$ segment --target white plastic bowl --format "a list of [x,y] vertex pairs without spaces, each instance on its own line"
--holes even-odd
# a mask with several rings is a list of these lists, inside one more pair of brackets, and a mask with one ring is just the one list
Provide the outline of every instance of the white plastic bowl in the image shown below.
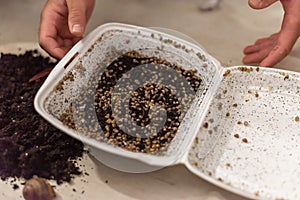
[[[90,147],[92,155],[98,155],[97,151],[103,151],[126,158],[140,161],[155,168],[168,166],[181,162],[198,130],[205,106],[202,102],[204,95],[219,72],[219,63],[212,58],[196,45],[176,37],[150,29],[129,25],[112,23],[100,26],[72,48],[68,54],[60,61],[51,73],[37,94],[35,101],[35,107],[39,113],[55,126]],[[89,137],[90,131],[87,127],[79,127],[80,131],[70,128],[62,123],[60,119],[61,115],[67,112],[72,102],[77,101],[78,95],[88,87],[91,91],[95,90],[96,85],[89,85],[90,80],[97,70],[100,75],[106,67],[107,64],[120,55],[119,52],[127,52],[133,50],[140,51],[143,55],[156,56],[183,67],[183,68],[197,70],[203,81],[201,86],[191,106],[179,128],[178,132],[163,155],[156,155],[141,153],[136,153],[101,142],[94,138]],[[69,73],[72,73],[74,80],[63,80]],[[54,88],[63,81],[63,91]],[[75,117],[81,120],[83,114],[80,113]],[[134,171],[136,170],[123,169],[123,171]],[[123,167],[118,167],[121,171]],[[81,126],[85,126],[78,122]],[[89,115],[96,115],[92,113]]]

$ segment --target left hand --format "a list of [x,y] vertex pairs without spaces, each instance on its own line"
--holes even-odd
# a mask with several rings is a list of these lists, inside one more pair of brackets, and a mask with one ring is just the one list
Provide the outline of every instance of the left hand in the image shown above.
[[94,8],[95,0],[48,0],[42,12],[39,33],[39,43],[42,48],[55,58],[60,59],[81,39],[83,35],[85,30],[86,24],[90,17]]

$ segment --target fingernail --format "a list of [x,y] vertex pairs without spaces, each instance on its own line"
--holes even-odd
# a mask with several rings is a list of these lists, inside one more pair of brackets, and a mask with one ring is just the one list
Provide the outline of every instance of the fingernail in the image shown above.
[[258,5],[259,7],[263,7],[265,5],[264,1],[260,0],[258,3]]
[[255,8],[259,8],[263,6],[264,4],[265,3],[261,0],[250,0],[249,2],[249,6],[250,5]]
[[82,33],[83,31],[83,29],[81,25],[79,24],[74,24],[72,27],[72,32],[75,33]]
[[249,3],[254,6],[259,6],[257,5],[261,3],[259,0],[259,2],[256,0],[250,0],[250,2]]

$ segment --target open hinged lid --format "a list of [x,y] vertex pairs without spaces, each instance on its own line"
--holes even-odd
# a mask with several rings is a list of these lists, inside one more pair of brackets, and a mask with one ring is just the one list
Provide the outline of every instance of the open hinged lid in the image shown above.
[[[300,190],[298,186],[300,182],[299,178],[300,170],[299,166],[300,160],[300,122],[300,73],[269,68],[237,66],[224,69],[223,77],[213,97],[201,127],[190,149],[185,165],[195,174],[225,189],[250,198],[259,199],[300,199]],[[201,152],[207,153],[204,157]],[[215,144],[212,148],[209,144]]]

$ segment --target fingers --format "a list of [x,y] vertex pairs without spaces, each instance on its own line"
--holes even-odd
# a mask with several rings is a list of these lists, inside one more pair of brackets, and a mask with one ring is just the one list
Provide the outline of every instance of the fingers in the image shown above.
[[259,64],[260,66],[271,67],[278,63],[289,54],[290,50],[288,50],[279,45],[276,45],[269,53],[267,57]]
[[[271,67],[278,63],[279,62],[289,54],[293,47],[298,37],[297,33],[292,34],[288,32],[287,31],[286,33],[284,28],[280,33],[276,34],[273,35],[268,38],[261,39],[257,41],[254,45],[247,46],[244,50],[245,57],[243,59],[243,63],[248,64],[259,63],[260,66]],[[290,32],[290,29],[286,30]]]
[[58,0],[48,0],[45,5],[41,15],[39,34],[39,42],[40,46],[52,56],[60,60],[72,47],[75,44],[81,39],[84,32],[87,21],[91,15],[94,7],[95,0],[64,0],[66,1]]
[[69,29],[70,31],[74,36],[81,37],[84,33],[86,26],[86,24],[92,12],[94,5],[94,0],[66,0],[68,8],[69,13],[68,20]]
[[267,38],[258,39],[253,45],[246,46],[243,52],[245,55],[243,59],[243,63],[246,64],[252,64],[261,62],[264,58],[265,59],[276,44],[278,39],[279,35],[280,34],[276,33]]
[[256,44],[246,47],[244,50],[245,57],[243,59],[243,63],[246,64],[252,64],[261,62],[264,58],[266,58],[269,53],[273,47],[274,46],[269,43],[265,44],[258,45]]
[[291,50],[294,43],[293,41],[288,41],[280,42],[280,41],[282,37],[282,33],[279,33],[264,39],[259,40],[253,45],[247,46],[244,50],[245,57],[243,58],[243,62],[244,64],[248,64],[259,63],[260,66],[268,67],[272,67],[273,66],[279,62],[288,55]]
[[49,55],[55,58],[60,59],[65,55],[65,52],[60,48],[59,48],[55,45],[56,41],[53,39],[43,39],[45,40],[40,40],[39,45],[40,43],[41,48],[48,52]]
[[41,48],[42,48],[49,53],[49,55],[57,59],[62,59],[67,52],[71,49],[74,44],[70,39],[66,39],[64,40],[57,38],[48,37],[41,41],[40,40],[40,44]]
[[68,13],[69,11],[68,21],[69,29],[72,34],[76,36],[82,36],[84,32],[86,24],[86,11],[85,6],[82,0],[67,0],[66,3],[67,1]]
[[267,7],[271,5],[277,1],[279,0],[248,0],[248,3],[251,8],[258,9],[262,9]]
[[291,2],[284,2],[285,12],[284,16],[280,33],[278,39],[277,43],[269,54],[261,63],[262,66],[272,66],[278,62],[279,62],[284,58],[290,53],[300,34],[300,21],[299,16],[300,12],[299,11],[300,5],[295,5],[287,4]]
[[272,45],[277,41],[278,35],[279,34],[272,34],[274,35],[269,36],[271,37],[259,39],[252,45],[247,46],[244,50],[244,54],[249,54],[259,51],[263,49],[270,48],[268,49],[272,48]]
[[55,18],[55,16],[52,11],[54,5],[51,1],[47,1],[47,2],[44,8],[41,13],[40,21],[39,34],[39,44],[41,48],[48,52],[51,56],[59,59],[60,58],[64,55],[62,51],[58,49],[58,43],[56,40],[57,35],[58,35],[56,27],[54,18]]

